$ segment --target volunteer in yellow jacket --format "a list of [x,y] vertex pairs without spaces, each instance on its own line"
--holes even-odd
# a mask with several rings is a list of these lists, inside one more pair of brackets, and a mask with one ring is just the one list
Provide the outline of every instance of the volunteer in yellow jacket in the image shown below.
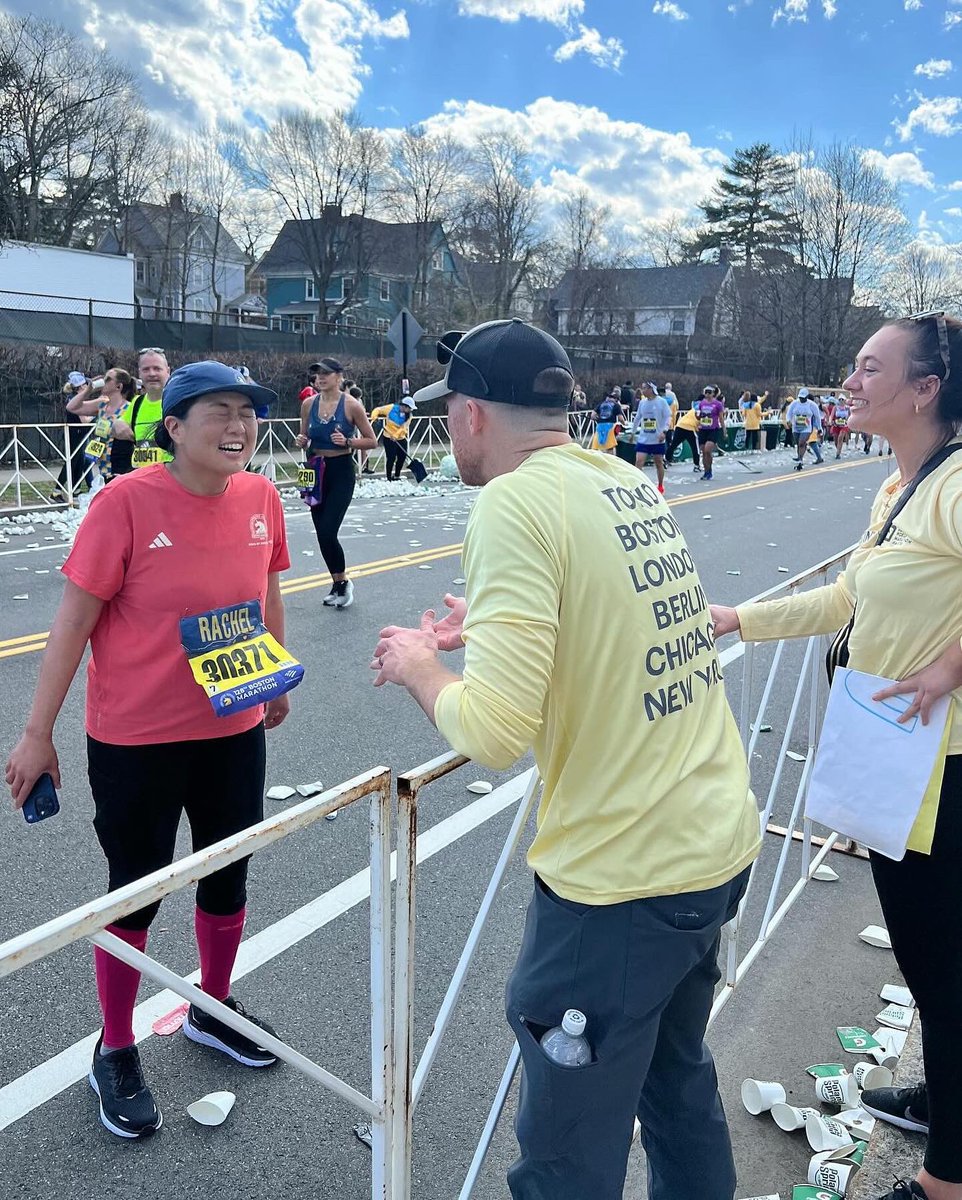
[[[922,1030],[926,1082],[914,1088],[877,1089],[863,1094],[862,1103],[872,1114],[904,1127],[929,1131],[924,1166],[916,1180],[888,1194],[887,1200],[962,1200],[962,1097],[958,1085],[962,1055],[956,1024],[962,1004],[962,921],[958,899],[958,872],[962,857],[962,722],[958,712],[962,696],[962,447],[962,322],[936,313],[887,323],[865,343],[844,386],[850,397],[849,427],[857,434],[876,434],[891,441],[899,468],[881,487],[872,506],[870,525],[843,576],[832,585],[773,602],[712,609],[718,635],[739,630],[746,641],[830,633],[854,619],[849,639],[849,665],[861,671],[903,681],[878,693],[877,699],[903,694],[912,700],[900,720],[927,719],[935,699],[953,694],[947,756],[939,766],[901,863],[872,853],[873,874],[897,962],[917,1002]],[[903,490],[918,476],[920,480],[880,546],[876,541]]]
[[381,438],[386,457],[386,480],[400,480],[400,472],[407,454],[410,418],[416,406],[411,396],[404,394],[396,404],[380,406],[372,411],[370,419],[372,423],[379,418],[383,420]]
[[[735,912],[759,847],[759,818],[749,785],[747,765],[722,684],[702,585],[680,527],[658,493],[630,464],[579,447],[568,437],[566,411],[574,386],[568,357],[553,337],[516,319],[480,325],[455,342],[445,379],[415,397],[446,400],[453,449],[464,483],[484,486],[470,520],[464,544],[466,600],[445,599],[453,613],[442,622],[426,612],[418,629],[387,628],[374,651],[375,682],[404,685],[455,749],[493,768],[506,768],[532,747],[545,786],[528,860],[536,875],[520,956],[507,986],[507,1017],[521,1045],[525,1071],[517,1124],[521,1153],[508,1175],[515,1200],[620,1200],[636,1114],[652,1171],[651,1200],[731,1200],[736,1178],[712,1059],[703,1041],[715,983],[719,929]],[[538,1043],[571,1007],[584,1013],[593,1061],[578,1071],[557,1067]],[[454,674],[439,661],[438,650],[466,647],[463,675]],[[619,626],[633,629],[631,654],[610,633]],[[585,712],[606,713],[602,739]],[[605,596],[606,621],[597,622],[597,596]]]

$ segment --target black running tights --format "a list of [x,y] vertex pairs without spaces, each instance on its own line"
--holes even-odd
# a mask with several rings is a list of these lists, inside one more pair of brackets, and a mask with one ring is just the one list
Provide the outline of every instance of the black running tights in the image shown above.
[[937,1179],[962,1184],[962,1088],[962,1041],[958,1034],[959,1017],[962,1012],[962,909],[959,902],[959,868],[962,861],[962,754],[947,757],[932,853],[926,856],[909,850],[899,863],[872,852],[871,865],[878,894],[898,965],[915,998],[920,1015],[930,1123],[924,1168]]
[[386,479],[391,480],[398,480],[405,459],[407,455],[407,439],[392,439],[385,437],[383,442],[386,458]]
[[321,485],[319,504],[310,509],[319,547],[329,572],[334,576],[345,572],[345,555],[338,538],[339,531],[353,496],[356,480],[353,459],[349,453],[325,459],[324,473]]

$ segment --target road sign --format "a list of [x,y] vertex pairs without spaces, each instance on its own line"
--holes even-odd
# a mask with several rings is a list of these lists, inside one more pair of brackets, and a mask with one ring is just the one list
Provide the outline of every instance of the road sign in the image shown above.
[[412,314],[404,307],[398,314],[387,331],[386,338],[396,347],[394,359],[406,376],[408,365],[416,361],[416,347],[424,331]]

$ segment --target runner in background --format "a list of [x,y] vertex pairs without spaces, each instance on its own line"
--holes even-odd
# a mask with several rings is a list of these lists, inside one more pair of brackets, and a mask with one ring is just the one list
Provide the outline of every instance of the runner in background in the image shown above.
[[343,367],[335,358],[324,358],[310,367],[317,394],[302,401],[300,431],[296,441],[298,446],[306,449],[308,460],[304,498],[309,507],[319,547],[332,579],[331,591],[323,600],[323,606],[345,608],[353,603],[353,584],[347,577],[344,551],[337,536],[353,496],[356,480],[352,454],[354,450],[375,449],[377,442],[362,404],[343,390]]
[[371,412],[371,421],[382,420],[383,427],[380,435],[386,458],[386,480],[391,481],[400,480],[400,473],[408,451],[408,434],[410,419],[416,407],[411,395],[403,395],[397,403],[378,407]]
[[85,443],[84,456],[91,469],[91,491],[96,490],[100,485],[93,482],[97,476],[107,484],[114,476],[114,459],[123,474],[130,457],[117,444],[115,431],[118,421],[134,394],[135,381],[127,371],[114,367],[105,373],[100,397],[92,398],[93,387],[89,380],[66,404],[67,410],[80,416],[93,418],[93,432]]
[[[172,863],[180,814],[187,812],[195,852],[262,820],[265,770],[264,729],[278,726],[288,714],[288,669],[299,679],[302,671],[283,651],[284,619],[278,574],[289,566],[282,507],[276,489],[260,475],[244,472],[256,441],[256,420],[277,397],[222,363],[202,361],[176,371],[165,388],[163,424],[155,437],[173,460],[136,471],[96,495],[63,567],[65,590],[49,636],[26,729],[7,761],[6,776],[17,809],[22,806],[39,776],[48,772],[59,789],[63,783],[53,737],[55,723],[89,641],[86,705],[88,774],[95,807],[94,827],[107,860],[111,892]],[[141,974],[98,947],[93,954],[104,1026],[93,1056],[89,1080],[98,1097],[104,1127],[124,1139],[138,1139],[159,1130],[163,1118],[144,1079],[131,1025]],[[266,1029],[229,995],[231,975],[245,920],[247,858],[199,881],[195,919],[203,991]],[[274,1056],[192,1005],[183,1027],[187,1037],[250,1067],[270,1066]],[[158,903],[117,920],[107,931],[143,952]]]
[[[786,422],[793,434],[797,447],[797,456],[794,470],[802,471],[804,456],[810,440],[822,427],[821,409],[810,399],[808,388],[800,388],[796,399],[789,404],[786,414]],[[816,441],[814,447],[816,462],[820,465],[823,461],[820,447]]]
[[[373,467],[370,466],[368,461],[371,451],[366,449],[358,451],[358,463],[360,474],[371,475],[375,473]],[[362,407],[366,408],[361,388],[355,384],[346,389],[349,395],[361,403]]]
[[165,351],[158,347],[144,347],[138,353],[137,373],[143,389],[133,396],[121,416],[114,424],[114,474],[125,474],[136,468],[170,460],[170,456],[152,444],[154,433],[162,419],[162,391],[171,375]]
[[704,467],[703,480],[709,481],[713,478],[712,469],[713,458],[717,443],[725,437],[725,412],[724,403],[720,396],[720,388],[710,385],[703,389],[703,396],[695,405],[698,423],[698,442],[701,452]]
[[641,399],[631,429],[636,442],[636,466],[642,470],[650,457],[654,458],[657,475],[657,490],[664,495],[666,437],[671,425],[671,410],[664,397],[658,395],[658,390],[653,382],[645,382],[641,388]]
[[851,413],[851,404],[843,394],[835,399],[831,409],[830,420],[830,434],[836,449],[836,459],[840,458],[843,450],[849,443],[851,432],[849,426],[849,420]]

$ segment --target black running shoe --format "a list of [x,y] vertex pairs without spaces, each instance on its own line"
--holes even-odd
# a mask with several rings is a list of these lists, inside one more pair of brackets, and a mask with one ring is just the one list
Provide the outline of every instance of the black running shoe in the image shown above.
[[334,582],[329,593],[324,598],[322,602],[324,606],[332,607],[337,605],[337,602],[340,595],[339,584]]
[[[273,1065],[277,1060],[275,1055],[192,1004],[184,1021],[183,1029],[186,1036],[192,1041],[218,1050],[245,1066],[259,1068]],[[267,1023],[253,1016],[235,999],[228,997],[223,1003],[235,1012],[271,1035],[276,1036],[275,1030]]]
[[880,1088],[863,1091],[860,1106],[873,1116],[893,1125],[906,1130],[927,1133],[929,1128],[929,1120],[926,1085],[924,1083],[910,1088]]
[[894,1189],[877,1200],[928,1200],[927,1194],[917,1181],[907,1181],[896,1179]]
[[102,1034],[96,1046],[88,1079],[100,1102],[100,1119],[105,1128],[117,1136],[128,1139],[136,1139],[150,1136],[162,1126],[162,1116],[144,1079],[137,1048],[133,1046],[101,1054]]

